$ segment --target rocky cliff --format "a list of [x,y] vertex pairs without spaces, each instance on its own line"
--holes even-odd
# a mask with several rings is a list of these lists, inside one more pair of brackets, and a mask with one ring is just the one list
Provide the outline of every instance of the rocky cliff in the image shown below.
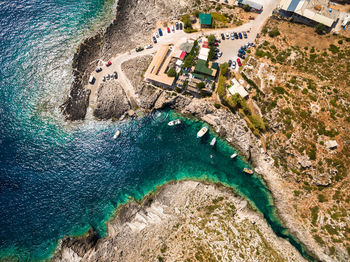
[[177,18],[189,8],[193,5],[194,0],[180,1],[170,0],[118,0],[116,17],[108,27],[95,35],[84,40],[78,47],[73,59],[72,68],[74,79],[69,94],[64,103],[60,107],[67,120],[80,120],[85,118],[87,108],[89,104],[89,98],[90,92],[84,89],[90,75],[100,60],[105,61],[116,54],[125,52],[132,49],[141,44],[149,43],[151,40],[151,36],[157,22],[166,19],[173,19]]

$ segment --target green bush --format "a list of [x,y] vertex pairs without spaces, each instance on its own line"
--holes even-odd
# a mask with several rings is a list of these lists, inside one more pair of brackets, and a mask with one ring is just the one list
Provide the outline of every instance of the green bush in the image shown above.
[[280,86],[275,87],[277,86],[273,87],[273,93],[284,94],[286,92],[284,88]]
[[226,62],[222,64],[220,64],[220,75],[225,76],[227,74],[228,68],[228,63]]
[[175,68],[171,67],[167,72],[167,76],[170,77],[175,77],[176,76],[176,72]]
[[334,53],[338,53],[339,51],[339,47],[335,46],[336,45],[331,44],[329,48],[329,52],[330,50],[334,55]]
[[220,75],[219,78],[217,92],[220,98],[223,99],[225,97],[226,93],[226,80],[227,80],[225,76]]
[[269,34],[268,32],[269,36],[273,38],[279,35],[280,35],[280,33],[278,29],[276,28],[274,29],[270,31],[269,30]]
[[221,108],[221,105],[217,103],[216,104],[215,102],[214,107],[218,109]]
[[327,29],[327,27],[323,24],[320,23],[316,25],[315,30],[319,35],[320,33],[320,35],[325,33]]
[[324,197],[326,196],[322,194],[318,194],[318,201],[322,203],[325,202],[327,202],[328,201],[326,197]]
[[205,84],[202,82],[201,82],[196,85],[198,89],[201,89],[205,87]]

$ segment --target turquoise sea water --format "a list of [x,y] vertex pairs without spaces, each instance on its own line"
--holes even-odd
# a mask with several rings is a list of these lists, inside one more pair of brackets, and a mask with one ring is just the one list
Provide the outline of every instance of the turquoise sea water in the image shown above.
[[[58,240],[64,236],[84,234],[91,226],[99,231],[102,237],[105,233],[105,224],[119,204],[124,203],[131,197],[139,199],[159,185],[174,179],[197,178],[220,182],[230,186],[248,198],[264,216],[277,235],[287,238],[304,256],[308,256],[302,245],[287,232],[276,217],[270,194],[261,180],[255,175],[251,177],[243,174],[240,170],[247,165],[242,159],[232,160],[228,157],[235,151],[219,138],[215,148],[208,146],[213,133],[200,140],[194,137],[204,123],[182,118],[184,124],[180,127],[169,128],[165,123],[178,116],[173,112],[161,112],[169,117],[165,121],[157,117],[146,116],[134,121],[119,123],[91,121],[70,124],[63,121],[58,108],[72,80],[70,69],[72,56],[77,45],[85,35],[90,33],[110,19],[113,1],[93,0],[26,0],[6,0],[0,2],[0,141],[0,258],[8,256],[21,260],[41,260],[49,257],[55,249]],[[112,137],[117,128],[123,132],[116,142]]]

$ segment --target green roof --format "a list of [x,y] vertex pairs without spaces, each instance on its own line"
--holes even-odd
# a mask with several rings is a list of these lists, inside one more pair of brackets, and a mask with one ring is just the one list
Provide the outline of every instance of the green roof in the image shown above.
[[199,59],[198,60],[194,71],[198,73],[200,73],[211,76],[213,71],[207,67],[206,62],[205,60]]
[[200,12],[199,19],[199,23],[202,24],[207,25],[211,25],[212,21],[212,16],[211,14],[201,13]]
[[194,77],[198,79],[204,80],[205,79],[204,75],[194,73],[192,74],[193,76]]
[[218,69],[219,68],[219,64],[216,62],[212,63],[212,64],[211,68],[214,69]]

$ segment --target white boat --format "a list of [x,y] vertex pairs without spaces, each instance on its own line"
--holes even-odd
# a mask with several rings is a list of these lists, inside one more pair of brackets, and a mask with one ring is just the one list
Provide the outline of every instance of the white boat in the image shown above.
[[120,132],[121,131],[117,130],[114,135],[113,138],[113,139],[117,139],[119,137],[120,133]]
[[210,145],[213,146],[214,146],[216,142],[216,138],[215,137],[211,140]]
[[181,120],[179,119],[175,119],[177,120],[170,121],[168,124],[168,126],[172,126],[181,124]]
[[233,159],[237,157],[237,154],[235,153],[231,155],[230,158]]
[[207,127],[209,126],[206,126],[202,128],[198,131],[197,136],[197,138],[200,138],[204,136],[207,132],[209,128]]

